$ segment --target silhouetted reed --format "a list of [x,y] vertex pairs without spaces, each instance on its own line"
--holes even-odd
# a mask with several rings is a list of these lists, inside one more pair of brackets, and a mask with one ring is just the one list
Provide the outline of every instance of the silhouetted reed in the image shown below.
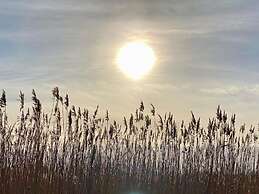
[[124,117],[122,122],[111,121],[108,110],[103,117],[98,114],[99,106],[91,115],[87,109],[77,108],[71,104],[68,95],[62,98],[58,88],[54,88],[52,92],[53,98],[53,105],[50,114],[44,113],[41,103],[35,91],[32,92],[32,100],[33,104],[31,108],[25,110],[24,94],[20,91],[19,99],[20,103],[18,119],[14,124],[9,124],[7,116],[7,102],[4,90],[0,99],[0,193],[6,194],[27,193],[56,193],[118,194],[138,191],[143,193],[166,194],[208,194],[237,193],[241,194],[254,193],[259,193],[259,164],[257,135],[258,131],[253,127],[248,128],[244,125],[238,128],[236,126],[236,115],[229,116],[218,107],[216,113],[216,117],[209,119],[207,127],[202,127],[200,120],[191,112],[191,121],[187,123],[183,121],[178,123],[171,112],[161,116],[157,114],[154,105],[150,104],[150,111],[145,107],[143,102],[129,118]]

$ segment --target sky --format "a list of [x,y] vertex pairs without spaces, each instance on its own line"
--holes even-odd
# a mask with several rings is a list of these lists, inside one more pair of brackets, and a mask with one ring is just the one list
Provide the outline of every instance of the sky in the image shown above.
[[[72,103],[93,110],[98,104],[104,113],[107,108],[115,118],[121,118],[127,116],[136,109],[142,99],[148,109],[151,102],[156,106],[159,113],[173,112],[177,120],[189,119],[191,110],[204,121],[215,114],[217,105],[220,105],[230,113],[236,113],[240,123],[257,124],[259,119],[259,0],[222,0],[218,1],[210,0],[133,0],[129,1],[117,0],[47,0],[43,1],[35,0],[0,0],[0,89],[6,90],[10,115],[18,112],[18,104],[17,99],[20,90],[24,91],[26,99],[30,102],[31,90],[35,88],[43,104],[44,108],[48,109],[51,99],[51,89],[58,85],[62,94],[68,93],[71,97]],[[152,70],[143,79],[136,81],[130,79],[121,72],[115,63],[115,58],[119,48],[126,43],[135,40],[145,40],[153,49],[157,57],[157,61]]]

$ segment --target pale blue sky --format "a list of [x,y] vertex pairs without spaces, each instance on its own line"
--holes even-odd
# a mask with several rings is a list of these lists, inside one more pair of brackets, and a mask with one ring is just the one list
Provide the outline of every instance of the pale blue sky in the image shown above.
[[[14,112],[19,89],[25,91],[29,101],[32,88],[37,90],[42,100],[47,104],[50,100],[50,91],[55,86],[59,86],[64,93],[69,92],[74,103],[91,109],[99,104],[102,110],[109,108],[116,117],[127,115],[134,110],[140,100],[144,100],[148,104],[152,102],[158,107],[159,112],[172,111],[178,120],[188,118],[191,109],[205,120],[215,113],[216,106],[220,104],[230,112],[236,112],[240,120],[252,123],[259,121],[259,0],[224,0],[219,1],[209,0],[160,0],[133,0],[129,1],[107,0],[79,0],[75,1],[67,0],[47,0],[43,1],[33,0],[0,0],[0,87],[6,90],[8,95],[10,111]],[[114,62],[117,50],[129,40],[144,39],[154,48],[158,58],[158,62],[150,73],[143,79],[137,82],[131,80],[120,72]]]

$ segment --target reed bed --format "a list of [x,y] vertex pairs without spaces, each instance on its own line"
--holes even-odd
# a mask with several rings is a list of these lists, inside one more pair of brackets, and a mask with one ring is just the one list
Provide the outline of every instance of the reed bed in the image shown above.
[[58,87],[52,90],[53,106],[50,113],[44,113],[41,103],[35,91],[32,92],[32,107],[25,109],[24,94],[20,91],[19,100],[19,114],[15,123],[9,123],[7,115],[7,102],[5,92],[0,97],[0,194],[28,194],[32,193],[39,194],[80,193],[89,194],[128,194],[132,193],[147,194],[232,194],[259,194],[259,184],[258,129],[242,125],[236,128],[236,115],[229,116],[218,107],[214,118],[209,119],[207,127],[201,126],[200,121],[192,112],[190,122],[177,122],[172,114],[159,115],[152,104],[146,108],[142,101],[135,113],[131,114],[128,118],[124,117],[121,123],[111,120],[108,110],[104,116],[100,116],[98,112],[98,106],[92,114],[86,109],[77,108],[70,103],[69,96],[61,97]]

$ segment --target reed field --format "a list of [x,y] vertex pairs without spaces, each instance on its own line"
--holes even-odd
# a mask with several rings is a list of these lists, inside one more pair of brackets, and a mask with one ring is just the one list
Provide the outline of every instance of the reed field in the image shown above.
[[258,127],[236,126],[236,115],[229,115],[219,106],[215,112],[215,117],[208,120],[207,126],[202,126],[198,117],[191,113],[189,122],[175,120],[172,113],[161,115],[157,114],[156,108],[151,104],[145,104],[141,101],[136,111],[129,116],[117,121],[112,120],[108,111],[102,116],[99,112],[98,105],[95,111],[90,112],[86,109],[73,106],[68,95],[62,96],[57,87],[52,90],[53,105],[49,113],[44,112],[40,99],[33,89],[32,96],[33,106],[28,108],[25,104],[25,95],[20,91],[19,100],[19,114],[16,122],[8,121],[8,103],[4,90],[0,96],[0,194],[7,194],[89,194],[259,194],[259,176]]

